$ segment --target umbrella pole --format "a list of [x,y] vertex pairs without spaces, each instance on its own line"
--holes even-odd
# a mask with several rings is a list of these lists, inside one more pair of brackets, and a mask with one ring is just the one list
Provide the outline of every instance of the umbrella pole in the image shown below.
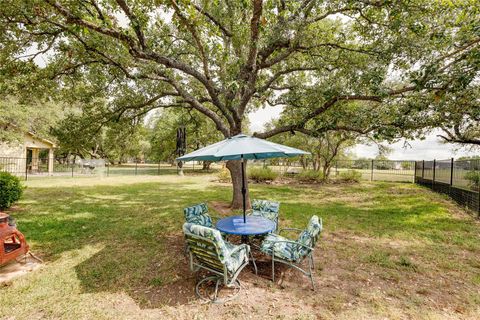
[[245,172],[245,166],[244,164],[245,160],[243,157],[243,155],[241,155],[242,160],[241,164],[242,176],[242,186],[243,204],[243,218],[245,224],[246,222],[246,191]]

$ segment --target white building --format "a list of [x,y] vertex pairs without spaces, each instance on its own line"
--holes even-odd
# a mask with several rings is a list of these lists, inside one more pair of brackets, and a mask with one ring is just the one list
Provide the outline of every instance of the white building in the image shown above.
[[[26,132],[21,141],[10,143],[4,143],[0,142],[0,171],[5,171],[20,175],[27,173],[35,173],[39,172],[39,166],[43,163],[47,164],[48,171],[49,175],[53,174],[54,158],[54,152],[55,144],[48,140],[39,137],[31,132]],[[48,156],[41,160],[39,156],[41,150],[48,150]]]

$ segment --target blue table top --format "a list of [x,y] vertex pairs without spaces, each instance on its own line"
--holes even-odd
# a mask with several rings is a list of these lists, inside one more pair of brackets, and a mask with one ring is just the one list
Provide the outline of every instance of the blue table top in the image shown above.
[[259,216],[246,216],[246,223],[244,223],[243,216],[239,216],[233,216],[222,219],[218,221],[216,226],[218,230],[225,233],[239,235],[255,235],[264,234],[272,231],[275,229],[275,225],[273,221],[267,219]]

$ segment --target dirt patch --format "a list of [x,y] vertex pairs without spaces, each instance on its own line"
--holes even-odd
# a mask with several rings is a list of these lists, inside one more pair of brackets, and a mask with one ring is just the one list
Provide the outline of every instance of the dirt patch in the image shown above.
[[220,201],[209,201],[208,203],[209,207],[215,211],[223,216],[228,216],[232,214],[232,210],[229,203]]
[[22,258],[18,260],[20,262],[13,262],[4,266],[0,268],[0,286],[4,286],[9,285],[12,280],[20,276],[24,275],[37,269],[41,266],[41,263],[37,260],[28,255],[27,255],[25,259]]

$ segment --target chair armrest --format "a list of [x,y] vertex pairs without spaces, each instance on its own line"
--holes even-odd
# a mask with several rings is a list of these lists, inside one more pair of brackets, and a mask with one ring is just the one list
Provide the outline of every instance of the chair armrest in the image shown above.
[[241,245],[237,245],[233,250],[229,252],[229,257],[234,253],[243,249],[246,249],[247,253],[248,256],[248,254],[250,250],[250,249],[249,245],[245,244],[239,244]]
[[279,234],[283,231],[296,231],[300,232],[304,231],[303,229],[295,228],[283,228],[279,230],[278,233]]
[[289,243],[293,244],[297,246],[300,246],[312,251],[315,249],[313,248],[298,242],[289,240],[272,240],[272,247],[274,248],[276,244],[281,243]]

